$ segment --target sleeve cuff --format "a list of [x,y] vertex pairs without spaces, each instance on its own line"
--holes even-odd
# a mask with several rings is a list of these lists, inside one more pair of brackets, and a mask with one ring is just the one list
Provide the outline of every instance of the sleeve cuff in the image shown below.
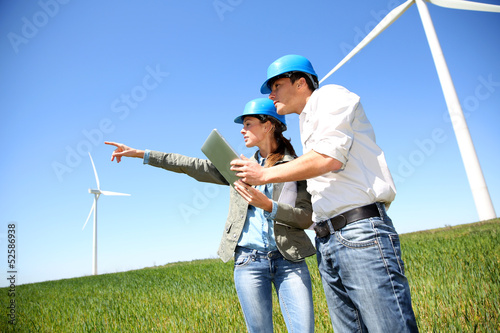
[[270,212],[264,211],[264,216],[268,219],[274,220],[276,217],[278,206],[277,202],[273,200],[272,203],[272,211]]
[[150,151],[151,150],[145,149],[143,161],[143,164],[149,164]]

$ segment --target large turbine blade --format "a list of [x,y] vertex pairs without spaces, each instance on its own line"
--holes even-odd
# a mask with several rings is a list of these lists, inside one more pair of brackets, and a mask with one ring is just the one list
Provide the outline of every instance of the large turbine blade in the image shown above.
[[97,189],[101,190],[100,189],[100,185],[99,180],[95,166],[92,158],[90,152],[88,153],[92,164],[96,180],[97,184]]
[[445,100],[456,137],[458,145],[472,192],[478,214],[481,221],[497,218],[486,184],[475,149],[472,140],[463,111],[461,106],[445,59],[429,12],[426,4],[424,0],[416,0],[416,4],[421,18],[424,29],[442,88]]
[[387,14],[371,32],[338,64],[324,77],[319,81],[320,84],[343,65],[348,61],[356,54],[367,45],[402,15],[414,2],[414,0],[409,0],[404,3],[400,5]]
[[108,191],[101,191],[101,194],[105,195],[120,196],[130,196],[130,194],[121,193]]
[[91,215],[95,208],[95,200],[94,200],[93,204],[85,223],[82,228],[83,231]]
[[454,9],[469,10],[489,12],[500,12],[500,6],[496,5],[480,3],[476,2],[457,0],[425,0],[435,5],[442,7],[450,8]]

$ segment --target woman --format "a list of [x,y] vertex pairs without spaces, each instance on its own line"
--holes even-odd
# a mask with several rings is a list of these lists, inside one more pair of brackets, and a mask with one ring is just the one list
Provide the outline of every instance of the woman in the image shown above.
[[[315,249],[304,230],[311,226],[312,208],[305,181],[264,185],[252,187],[238,180],[230,190],[230,201],[229,212],[218,253],[224,263],[235,257],[234,281],[247,326],[249,332],[273,332],[272,311],[272,284],[274,284],[287,327],[290,332],[314,332],[314,321],[311,282],[305,258],[315,254]],[[246,147],[259,147],[253,158],[263,166],[269,167],[292,160],[296,155],[290,141],[283,137],[282,132],[286,130],[285,117],[277,114],[273,102],[266,98],[258,98],[246,104],[243,114],[235,119],[236,123],[243,124],[242,132]],[[144,158],[144,163],[171,171],[187,174],[199,181],[225,185],[229,184],[210,161],[176,154],[137,150],[115,142],[104,142],[117,147],[112,156],[112,161],[116,158],[118,163],[123,156]]]

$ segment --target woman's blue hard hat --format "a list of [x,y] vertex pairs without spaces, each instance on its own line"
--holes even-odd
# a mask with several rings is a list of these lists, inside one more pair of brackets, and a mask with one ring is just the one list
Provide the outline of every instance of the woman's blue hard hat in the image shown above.
[[267,73],[267,80],[263,84],[260,89],[262,94],[268,94],[272,92],[269,86],[269,81],[274,78],[280,75],[291,72],[302,72],[308,74],[314,85],[315,81],[310,77],[313,76],[316,78],[316,83],[318,77],[312,65],[308,59],[302,56],[298,55],[286,55],[275,60],[268,68]]
[[234,119],[235,123],[243,124],[244,117],[249,116],[264,115],[272,117],[279,121],[283,127],[283,131],[287,129],[286,124],[285,115],[279,115],[276,111],[273,101],[267,98],[258,98],[250,101],[246,104],[242,115],[239,116]]

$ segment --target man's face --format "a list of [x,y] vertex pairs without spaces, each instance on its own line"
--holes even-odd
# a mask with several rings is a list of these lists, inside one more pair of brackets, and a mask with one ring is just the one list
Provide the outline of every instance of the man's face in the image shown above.
[[278,114],[283,115],[294,113],[300,114],[303,108],[299,106],[299,97],[297,93],[297,87],[292,83],[290,78],[279,78],[272,83],[271,87],[271,92],[269,96],[270,99],[273,100]]

